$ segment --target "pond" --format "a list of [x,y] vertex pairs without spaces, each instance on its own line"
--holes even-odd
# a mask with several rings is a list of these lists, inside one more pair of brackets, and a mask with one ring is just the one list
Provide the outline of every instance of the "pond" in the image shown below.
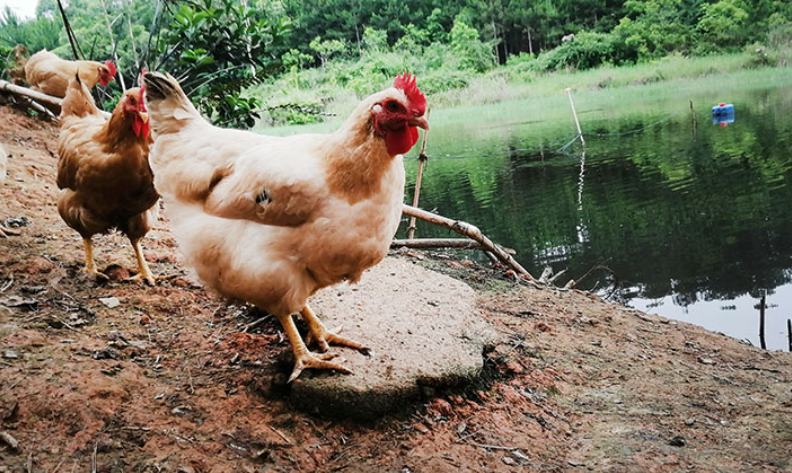
[[[786,320],[792,317],[792,78],[788,72],[768,78],[758,74],[637,87],[614,91],[584,91],[574,96],[587,144],[585,155],[579,141],[558,152],[576,133],[562,83],[556,98],[439,112],[432,120],[428,151],[430,158],[423,180],[420,206],[477,225],[492,239],[517,251],[517,259],[535,276],[547,265],[578,279],[595,265],[607,265],[620,280],[618,299],[641,310],[693,323],[758,345],[758,300],[767,291],[767,348],[786,349]],[[735,104],[736,121],[725,127],[713,125],[709,109],[721,101]],[[445,229],[419,224],[417,237],[450,236]],[[408,157],[408,202],[412,197],[417,163]],[[582,283],[590,288],[603,278],[592,277]],[[694,125],[691,101],[698,120]]]

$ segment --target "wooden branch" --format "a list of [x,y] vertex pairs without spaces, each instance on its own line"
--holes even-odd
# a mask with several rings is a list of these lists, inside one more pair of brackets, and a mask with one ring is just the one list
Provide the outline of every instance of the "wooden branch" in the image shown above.
[[61,107],[62,102],[61,98],[54,97],[20,86],[12,84],[4,80],[0,80],[0,90],[3,90],[27,97],[35,100],[41,102],[59,107]]
[[[428,157],[425,153],[428,135],[428,130],[424,130],[422,143],[418,158],[419,162],[419,165],[416,178],[416,183],[413,202],[412,206],[418,208],[420,195],[423,171],[425,164],[428,160]],[[408,227],[408,238],[413,240],[416,227],[416,217],[411,217],[409,226]],[[429,109],[426,114],[428,120],[431,109]]]
[[[64,99],[47,95],[28,88],[12,84],[4,80],[0,80],[0,91],[5,91],[40,102],[60,108]],[[109,118],[111,114],[100,110],[100,113]]]
[[449,229],[468,237],[476,241],[498,258],[498,260],[512,269],[519,275],[531,281],[535,281],[527,270],[523,267],[502,248],[493,242],[480,231],[477,227],[466,222],[451,219],[411,206],[403,204],[403,212],[405,215],[412,216]]
[[[395,239],[391,244],[391,248],[399,248],[403,247],[421,249],[445,248],[464,249],[470,249],[486,251],[487,249],[479,243],[473,240],[466,238],[422,238],[420,239]],[[505,252],[509,254],[516,254],[515,250],[508,248],[502,247]]]

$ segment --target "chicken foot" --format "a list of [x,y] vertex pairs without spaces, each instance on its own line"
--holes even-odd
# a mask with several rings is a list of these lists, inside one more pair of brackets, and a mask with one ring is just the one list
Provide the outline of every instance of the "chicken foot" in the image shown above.
[[5,225],[0,224],[0,238],[6,238],[9,236],[17,236],[21,234],[18,230],[14,230],[10,228],[3,226]]
[[109,277],[96,269],[94,258],[92,242],[90,238],[85,238],[83,239],[85,251],[85,267],[84,272],[92,276],[98,280],[109,280]]
[[290,342],[293,353],[295,357],[295,366],[288,380],[288,384],[294,381],[301,373],[306,368],[335,370],[345,374],[351,374],[352,372],[341,365],[327,361],[329,359],[333,358],[333,355],[326,354],[314,355],[309,352],[298,332],[291,315],[278,316],[279,321],[283,327]]
[[329,349],[329,344],[332,344],[349,347],[357,350],[366,355],[370,355],[370,349],[359,343],[349,339],[337,335],[341,330],[341,326],[333,330],[327,330],[310,307],[306,304],[300,312],[309,327],[309,334],[307,338],[308,343],[315,341],[319,347],[320,351],[325,352]]
[[143,254],[139,239],[135,240],[130,240],[134,249],[138,265],[138,274],[130,278],[130,280],[138,280],[143,279],[150,285],[155,285],[156,278],[150,270]]

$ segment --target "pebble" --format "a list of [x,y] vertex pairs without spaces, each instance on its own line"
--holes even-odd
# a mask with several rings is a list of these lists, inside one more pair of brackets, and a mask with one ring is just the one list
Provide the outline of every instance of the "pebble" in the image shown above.
[[3,354],[3,358],[8,359],[18,359],[19,355],[15,351],[11,350],[6,350]]

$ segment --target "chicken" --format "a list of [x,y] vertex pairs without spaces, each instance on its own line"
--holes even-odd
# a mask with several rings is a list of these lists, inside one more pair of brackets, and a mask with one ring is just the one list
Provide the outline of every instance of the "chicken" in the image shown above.
[[58,210],[64,221],[83,237],[85,249],[85,272],[99,278],[106,277],[95,268],[91,236],[117,228],[129,238],[134,249],[139,271],[136,277],[154,285],[155,280],[143,256],[140,241],[148,232],[156,218],[158,195],[153,185],[153,175],[148,161],[149,149],[151,143],[149,123],[141,88],[131,88],[123,94],[109,119],[100,114],[85,84],[75,75],[63,100],[58,148],[59,155],[57,179],[58,188],[62,189],[58,202]]
[[326,329],[306,301],[319,289],[345,280],[357,282],[365,270],[383,260],[400,221],[405,179],[402,155],[418,141],[418,127],[429,128],[423,116],[427,103],[411,75],[397,76],[394,86],[364,99],[336,133],[328,134],[307,134],[279,137],[213,127],[201,117],[173,77],[150,72],[144,76],[147,102],[156,139],[151,155],[156,187],[162,196],[176,239],[189,264],[194,267],[201,281],[223,295],[251,303],[277,317],[289,339],[296,361],[289,381],[294,381],[304,368],[329,369],[350,373],[344,366],[328,361],[331,356],[310,354],[291,317],[299,311],[309,328],[309,340],[315,341],[324,353],[332,343],[368,352],[364,346]]
[[65,97],[71,79],[79,72],[79,76],[82,82],[89,90],[95,86],[97,82],[106,87],[110,81],[114,79],[116,68],[113,62],[107,60],[104,64],[93,61],[75,61],[65,60],[46,50],[41,50],[27,59],[24,70],[26,79],[32,89],[56,97]]

